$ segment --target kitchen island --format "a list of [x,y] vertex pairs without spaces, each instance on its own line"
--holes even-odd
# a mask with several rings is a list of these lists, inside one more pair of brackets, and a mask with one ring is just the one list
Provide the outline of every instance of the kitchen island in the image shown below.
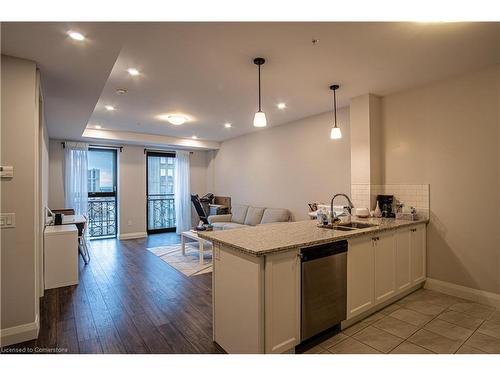
[[347,318],[341,325],[346,327],[399,298],[422,286],[426,275],[426,219],[411,221],[372,218],[354,220],[360,223],[373,225],[366,228],[342,231],[338,229],[318,228],[315,221],[305,221],[267,224],[258,226],[224,231],[200,232],[199,237],[213,242],[213,339],[229,353],[291,353],[301,341],[301,249],[313,246],[347,240],[348,244],[347,263]]

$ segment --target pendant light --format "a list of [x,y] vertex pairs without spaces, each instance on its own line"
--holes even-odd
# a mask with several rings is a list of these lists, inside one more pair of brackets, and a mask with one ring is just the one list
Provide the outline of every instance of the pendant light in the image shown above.
[[254,65],[255,63],[258,67],[258,104],[259,102],[258,110],[255,114],[253,123],[254,127],[265,127],[267,126],[267,122],[265,113],[262,111],[261,106],[261,65],[265,64],[265,59],[260,57],[253,59]]
[[334,114],[334,125],[331,130],[330,137],[332,139],[340,139],[342,138],[342,134],[340,129],[337,125],[336,104],[336,90],[341,86],[337,85],[331,85],[330,88],[333,92],[333,96]]

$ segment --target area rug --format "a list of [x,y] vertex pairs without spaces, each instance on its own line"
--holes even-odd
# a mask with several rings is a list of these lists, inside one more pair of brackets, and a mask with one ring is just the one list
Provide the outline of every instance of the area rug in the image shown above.
[[177,244],[146,249],[177,270],[187,276],[190,277],[212,272],[212,247],[210,243],[205,242],[204,249],[204,264],[200,266],[199,259],[198,242],[188,242],[186,245],[186,254],[182,255],[181,244]]

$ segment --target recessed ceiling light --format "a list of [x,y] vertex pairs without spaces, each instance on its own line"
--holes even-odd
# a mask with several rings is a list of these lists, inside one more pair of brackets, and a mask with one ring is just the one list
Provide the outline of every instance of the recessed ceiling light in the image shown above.
[[117,88],[115,92],[120,95],[126,94],[127,93],[127,89],[123,88]]
[[85,38],[86,37],[82,34],[78,32],[74,31],[68,31],[67,33],[69,37],[70,37],[74,40],[79,41],[83,41]]
[[285,109],[286,107],[286,103],[278,103],[277,106],[279,109]]
[[135,76],[139,75],[140,73],[137,69],[133,68],[129,68],[128,70],[127,68],[127,71],[130,75]]
[[230,123],[226,123],[224,124],[225,128],[231,128],[232,126],[232,124]]
[[190,138],[194,139],[198,139],[199,138],[195,135],[194,135]]
[[177,125],[176,126],[184,124],[184,123],[190,119],[186,116],[181,114],[162,114],[157,116],[158,119],[165,121],[167,121],[173,125]]
[[95,127],[94,125],[95,129],[100,129],[103,127],[100,125],[95,125]]
[[106,105],[105,108],[106,110],[110,111],[114,111],[115,109],[116,108],[110,105]]

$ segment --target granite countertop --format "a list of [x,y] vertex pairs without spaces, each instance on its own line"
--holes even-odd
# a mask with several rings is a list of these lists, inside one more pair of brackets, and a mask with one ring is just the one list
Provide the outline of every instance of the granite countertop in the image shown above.
[[349,231],[343,231],[326,228],[318,228],[316,220],[267,224],[250,227],[227,230],[198,232],[199,237],[213,242],[217,244],[221,244],[250,255],[257,256],[263,256],[272,253],[284,252],[292,249],[305,247],[372,234],[420,223],[427,223],[429,219],[425,218],[414,221],[379,218],[360,219],[356,217],[353,222],[373,224],[377,226]]

